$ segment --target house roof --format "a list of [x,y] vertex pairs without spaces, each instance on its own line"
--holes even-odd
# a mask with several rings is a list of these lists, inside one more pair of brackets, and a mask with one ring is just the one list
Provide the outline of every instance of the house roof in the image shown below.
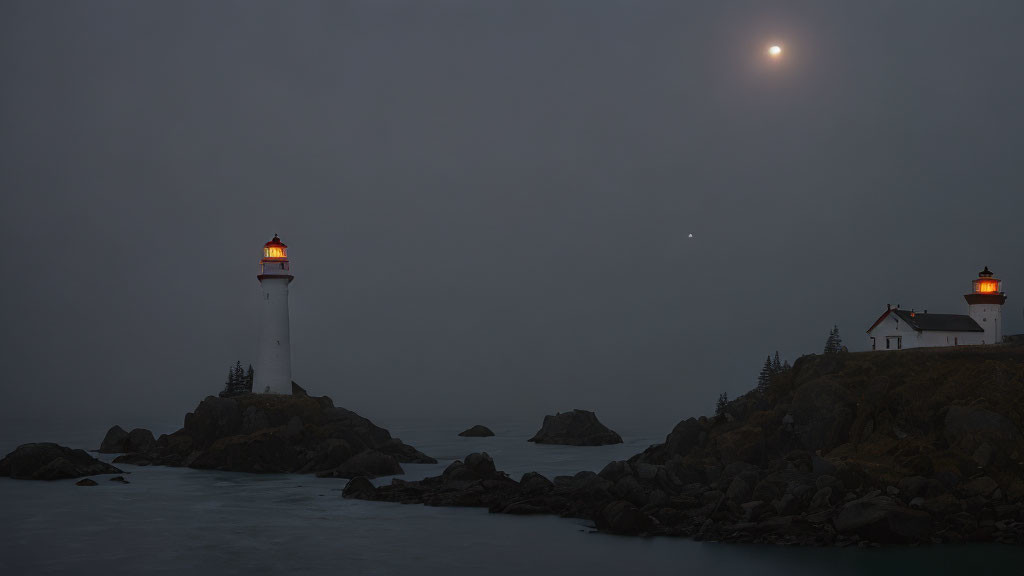
[[920,313],[899,309],[892,311],[912,328],[919,331],[983,332],[985,331],[970,315]]
[[895,314],[913,329],[919,331],[979,332],[984,332],[983,328],[971,317],[967,315],[922,313],[892,308],[883,313],[867,331],[869,333],[891,314]]

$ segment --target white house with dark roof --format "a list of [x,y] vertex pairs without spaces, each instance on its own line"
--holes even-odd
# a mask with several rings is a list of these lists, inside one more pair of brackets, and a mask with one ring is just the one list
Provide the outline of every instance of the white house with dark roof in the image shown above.
[[889,307],[867,331],[872,350],[896,350],[909,348],[989,344],[1002,342],[1002,307],[1007,298],[1001,290],[1001,283],[986,266],[972,284],[972,292],[963,296],[968,304],[968,315],[934,314]]

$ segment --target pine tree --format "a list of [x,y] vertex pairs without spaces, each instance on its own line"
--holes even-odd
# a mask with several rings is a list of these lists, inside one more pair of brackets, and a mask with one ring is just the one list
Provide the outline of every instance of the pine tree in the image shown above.
[[786,360],[783,365],[782,369],[784,370],[782,371],[787,371],[791,369],[792,368],[788,360]]
[[774,376],[782,372],[782,365],[780,359],[778,351],[776,351],[773,358],[772,363],[772,372]]
[[830,332],[825,345],[824,354],[835,354],[842,351],[842,341],[839,332],[838,326],[834,325],[833,329]]
[[837,337],[837,327],[834,326],[832,330],[831,329],[829,335],[827,338],[824,349],[824,354],[833,354],[839,351],[836,345]]
[[245,381],[246,377],[240,361],[236,361],[236,363],[233,369],[233,376],[236,384],[234,390],[237,394],[245,385]]
[[723,414],[726,409],[728,405],[728,400],[727,393],[722,392],[719,397],[717,401],[715,414],[717,416]]
[[226,381],[225,380],[225,385],[224,392],[229,393],[233,392],[235,385],[233,381],[234,372],[229,368]]
[[758,377],[757,390],[764,391],[770,383],[772,378],[772,364],[771,355],[767,356],[763,367]]
[[245,379],[245,391],[251,393],[254,379],[254,370],[251,364],[249,364]]

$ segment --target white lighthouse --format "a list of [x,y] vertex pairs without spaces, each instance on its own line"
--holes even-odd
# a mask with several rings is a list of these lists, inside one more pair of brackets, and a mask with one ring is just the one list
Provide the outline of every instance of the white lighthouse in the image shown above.
[[969,314],[984,331],[983,342],[987,344],[998,343],[1002,342],[1002,307],[1006,300],[1006,296],[1001,290],[1001,283],[986,266],[972,283],[973,292],[963,296],[969,305]]
[[287,248],[275,233],[275,237],[264,245],[258,278],[262,288],[262,319],[259,354],[254,376],[253,392],[260,393],[291,394],[291,367],[288,286],[293,279],[287,255]]

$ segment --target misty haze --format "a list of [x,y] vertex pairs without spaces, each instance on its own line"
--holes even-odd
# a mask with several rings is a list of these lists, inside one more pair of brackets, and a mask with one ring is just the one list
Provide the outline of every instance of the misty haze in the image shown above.
[[[1001,335],[1024,334],[1024,172],[1024,80],[1019,59],[1024,3],[955,1],[855,2],[483,2],[438,0],[382,2],[0,2],[0,225],[4,246],[3,321],[0,328],[0,456],[32,441],[95,450],[112,424],[171,435],[204,398],[222,392],[230,365],[260,366],[265,244],[278,234],[288,250],[285,329],[290,330],[290,380],[381,427],[432,462],[397,458],[410,481],[433,477],[472,452],[486,452],[514,481],[534,470],[550,479],[628,459],[661,442],[682,420],[714,416],[720,395],[736,400],[756,388],[766,355],[806,367],[831,360],[822,352],[835,325],[849,357],[829,382],[868,373],[893,383],[934,358],[922,350],[871,351],[870,327],[888,308],[968,316],[967,294],[986,265],[1001,282]],[[295,475],[320,469],[250,470],[155,460],[127,465],[90,453],[130,474],[123,488],[102,479],[89,495],[146,487],[155,495],[83,501],[73,482],[0,482],[17,523],[5,527],[0,565],[7,574],[60,573],[71,568],[39,549],[51,523],[84,526],[62,538],[87,545],[85,523],[112,535],[133,525],[145,554],[170,574],[185,570],[176,550],[192,550],[185,526],[202,525],[195,502],[218,502],[219,552],[193,558],[203,573],[229,571],[231,553],[261,556],[278,544],[326,550],[309,560],[263,565],[268,572],[319,572],[347,562],[356,573],[431,573],[460,568],[461,543],[481,553],[465,562],[522,573],[537,569],[518,556],[532,547],[552,572],[575,565],[628,570],[623,558],[647,558],[657,572],[688,563],[723,572],[832,571],[851,550],[710,549],[689,539],[637,540],[590,533],[585,521],[373,502],[402,499],[368,487],[363,499],[341,499],[347,481]],[[994,381],[1014,443],[1024,428],[1024,351],[1010,343],[949,351],[927,369],[938,390],[946,372]],[[599,447],[530,445],[546,415],[589,410],[624,443]],[[866,566],[978,567],[977,562],[1021,560],[1018,545],[951,553],[940,547],[855,557]],[[978,475],[995,479],[984,498],[1021,509],[1010,448],[992,445],[995,455],[947,485],[956,496]],[[935,456],[926,472],[899,461],[880,488],[914,476],[946,482],[942,471],[978,461],[973,443],[964,456]],[[890,407],[870,417],[878,432],[930,439],[934,432],[907,424],[914,410]],[[415,544],[421,563],[379,564],[370,533]],[[900,398],[940,398],[938,437],[949,439],[949,409],[980,404],[954,392],[900,392]],[[864,455],[792,442],[777,457],[804,449],[811,471]],[[56,553],[105,571],[141,570],[149,559]],[[803,424],[780,420],[800,399],[758,404],[773,430]],[[689,480],[726,499],[725,462]],[[176,523],[175,536],[142,536],[148,517]],[[476,423],[494,430],[494,439],[455,437]],[[650,451],[645,464],[671,470],[671,457]],[[911,359],[892,377],[881,355]],[[719,416],[746,425],[746,411],[719,408]],[[869,441],[836,436],[828,447]],[[793,391],[807,380],[781,375]],[[167,509],[137,499],[166,499]],[[865,429],[858,411],[847,424]],[[775,457],[758,452],[758,467]]]

